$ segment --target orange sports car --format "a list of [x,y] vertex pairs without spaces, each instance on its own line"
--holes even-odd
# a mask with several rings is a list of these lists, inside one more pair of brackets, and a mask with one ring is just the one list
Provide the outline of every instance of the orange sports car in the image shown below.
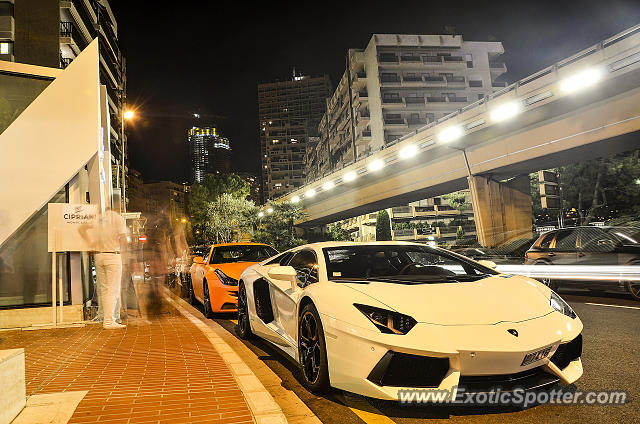
[[249,266],[278,254],[276,250],[269,245],[256,243],[224,243],[212,245],[206,257],[196,256],[190,269],[191,285],[189,292],[189,300],[193,303],[197,300],[203,304],[204,314],[208,319],[214,312],[237,312],[237,302],[238,280],[243,270]]

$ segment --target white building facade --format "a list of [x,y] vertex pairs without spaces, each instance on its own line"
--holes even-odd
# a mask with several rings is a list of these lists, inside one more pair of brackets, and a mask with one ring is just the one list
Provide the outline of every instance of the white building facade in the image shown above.
[[327,110],[319,125],[319,140],[315,149],[308,149],[306,156],[306,173],[307,183],[313,181],[358,159],[384,148],[399,138],[491,93],[507,85],[496,81],[497,77],[506,72],[506,65],[498,60],[504,50],[501,42],[476,42],[464,41],[461,35],[414,35],[374,34],[364,50],[349,49],[347,67],[333,95],[328,101]]

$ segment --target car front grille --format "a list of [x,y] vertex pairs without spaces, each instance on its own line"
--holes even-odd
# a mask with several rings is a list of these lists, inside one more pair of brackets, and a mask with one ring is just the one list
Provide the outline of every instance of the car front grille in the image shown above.
[[541,366],[532,369],[512,374],[491,375],[481,376],[461,376],[459,382],[459,387],[464,389],[465,392],[470,393],[489,392],[498,388],[502,391],[511,391],[517,388],[521,388],[525,390],[530,390],[548,386],[556,383],[560,380],[555,376],[544,371]]
[[570,362],[580,357],[582,352],[582,335],[580,334],[570,342],[559,345],[559,346],[554,354],[550,359],[558,368],[562,370],[568,366]]
[[380,386],[409,387],[421,387],[425,388],[434,387],[438,387],[449,369],[449,359],[407,354],[390,351],[388,351],[372,370],[367,378],[374,383]]

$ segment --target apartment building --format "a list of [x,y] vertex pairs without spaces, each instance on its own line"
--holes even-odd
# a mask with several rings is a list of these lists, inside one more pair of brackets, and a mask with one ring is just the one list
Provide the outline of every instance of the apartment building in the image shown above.
[[231,149],[229,139],[219,135],[216,128],[212,126],[200,127],[193,126],[188,132],[188,141],[191,164],[191,183],[201,183],[206,174],[228,174],[230,171],[231,157]]
[[[144,184],[144,192],[147,199],[147,205],[148,209],[144,211],[153,217],[157,217],[164,213],[170,221],[172,223],[186,219],[188,199],[189,186],[168,181],[162,181],[160,182]],[[150,207],[156,207],[155,211]]]
[[[449,196],[440,196],[413,202],[408,205],[389,208],[388,213],[391,221],[392,235],[392,240],[401,241],[433,242],[439,245],[453,245],[460,239],[468,239],[476,236],[476,231],[469,190],[463,190],[456,193],[459,204],[451,202]],[[377,213],[370,213],[348,219],[340,222],[341,226],[349,232],[353,241],[375,241]]]
[[330,79],[327,75],[320,77],[294,76],[292,80],[258,84],[258,96],[261,167],[260,181],[261,185],[261,203],[284,194],[304,184],[305,180],[305,150],[313,150],[313,146],[318,140],[318,125],[326,109],[326,101],[331,95]]
[[501,42],[464,41],[461,35],[420,35],[374,34],[364,50],[354,49],[348,51],[347,67],[335,91],[328,102],[327,109],[320,122],[318,129],[319,137],[316,148],[307,150],[306,161],[306,177],[309,182],[393,143],[399,138],[491,93],[507,85],[495,79],[506,72],[506,65],[498,59],[505,52]]
[[127,174],[126,166],[127,160],[122,128],[122,109],[126,99],[126,84],[124,59],[118,45],[118,24],[107,0],[0,0],[0,60],[16,62],[53,68],[66,68],[92,40],[97,38],[99,43],[100,61],[99,71],[101,84],[106,85],[109,112],[112,170],[114,187],[119,191],[123,186],[122,176]]

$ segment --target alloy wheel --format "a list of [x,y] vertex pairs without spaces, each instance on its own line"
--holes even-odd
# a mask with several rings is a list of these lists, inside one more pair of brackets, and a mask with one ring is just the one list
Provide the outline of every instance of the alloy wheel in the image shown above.
[[318,325],[314,316],[310,311],[306,311],[303,315],[300,321],[300,350],[302,367],[305,377],[311,384],[315,383],[318,378],[321,360],[321,350],[318,330]]

